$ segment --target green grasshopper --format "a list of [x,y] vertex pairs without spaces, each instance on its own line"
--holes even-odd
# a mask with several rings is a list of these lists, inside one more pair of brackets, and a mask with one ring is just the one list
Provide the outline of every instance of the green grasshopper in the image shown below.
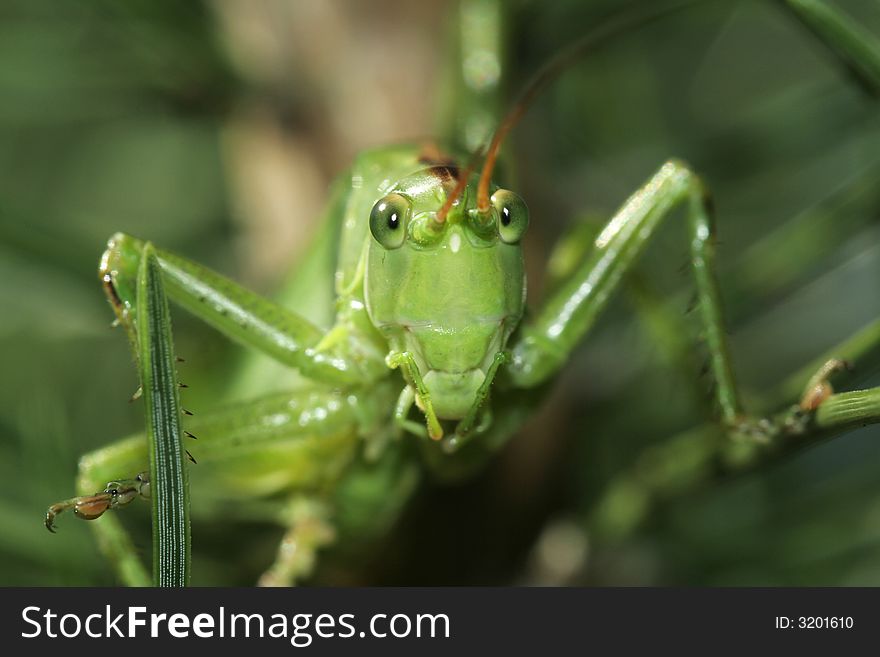
[[[827,378],[845,364],[831,360],[810,379],[799,405],[774,418],[753,418],[745,412],[733,377],[714,269],[714,232],[709,195],[700,178],[683,161],[668,160],[627,200],[597,236],[573,235],[565,244],[587,254],[538,309],[526,317],[526,289],[522,247],[529,222],[527,205],[516,193],[493,182],[494,165],[505,136],[524,108],[519,103],[495,132],[479,171],[471,167],[474,156],[446,153],[430,142],[375,149],[361,154],[337,185],[317,240],[319,255],[334,244],[336,312],[332,326],[325,327],[177,254],[156,250],[169,298],[223,334],[298,371],[307,381],[292,391],[238,404],[187,422],[200,441],[192,448],[199,466],[192,469],[195,513],[220,513],[229,505],[253,498],[287,499],[269,519],[287,528],[275,560],[260,578],[261,585],[289,585],[312,573],[317,551],[340,537],[380,531],[392,522],[425,470],[448,480],[477,471],[525,422],[631,270],[660,225],[669,217],[684,217],[701,323],[722,424],[731,442],[762,445],[803,435],[814,427],[816,414],[832,395]],[[149,581],[127,534],[109,511],[150,495],[146,440],[138,435],[85,456],[80,463],[79,495],[49,507],[45,525],[52,531],[56,516],[66,510],[95,523],[100,544],[126,583],[143,584]],[[136,324],[137,274],[146,243],[119,233],[111,238],[100,264],[100,279],[117,319],[133,338]]]

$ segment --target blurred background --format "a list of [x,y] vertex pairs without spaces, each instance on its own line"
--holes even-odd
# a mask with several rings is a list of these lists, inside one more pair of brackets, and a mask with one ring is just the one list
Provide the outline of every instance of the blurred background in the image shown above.
[[[62,516],[56,537],[42,526],[47,504],[71,496],[79,456],[141,429],[142,407],[126,402],[138,384],[125,337],[115,330],[97,278],[98,257],[112,232],[127,231],[194,258],[268,295],[279,289],[317,226],[330,184],[363,148],[434,135],[473,149],[537,70],[562,47],[631,3],[610,0],[418,2],[285,0],[176,2],[170,0],[88,1],[1,0],[0,5],[0,557],[0,585],[84,585],[116,582],[84,522]],[[685,158],[705,177],[718,211],[720,277],[736,371],[751,409],[766,413],[795,401],[807,376],[800,370],[880,317],[880,104],[778,1],[703,1],[619,37],[575,63],[537,100],[506,145],[503,175],[531,206],[527,259],[532,307],[541,299],[547,257],[559,233],[576,222],[594,231],[669,156]],[[457,486],[424,485],[379,551],[329,560],[314,581],[336,584],[880,585],[880,430],[862,428],[741,476],[674,489],[634,523],[628,507],[607,497],[648,450],[704,425],[712,417],[691,315],[685,314],[692,291],[684,230],[670,221],[556,384],[542,410],[478,478]],[[186,406],[200,412],[258,390],[245,376],[250,356],[180,311],[174,331],[187,390]],[[194,525],[194,584],[251,584],[273,555],[278,529],[217,520]],[[868,0],[841,0],[833,3],[880,37],[880,4]],[[876,343],[845,384],[847,389],[880,384],[880,360]],[[146,504],[124,514],[144,551],[150,552]]]

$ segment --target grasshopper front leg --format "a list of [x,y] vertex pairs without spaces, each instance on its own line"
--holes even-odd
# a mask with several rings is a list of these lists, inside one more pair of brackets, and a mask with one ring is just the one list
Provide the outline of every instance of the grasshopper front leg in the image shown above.
[[[304,375],[315,381],[337,386],[353,385],[380,378],[386,373],[382,359],[371,358],[370,346],[353,341],[336,350],[327,350],[320,347],[325,332],[300,316],[248,290],[215,272],[194,262],[166,251],[156,250],[168,295],[174,301],[233,340],[267,354],[282,363],[297,369]],[[99,273],[107,295],[120,321],[133,339],[134,285],[143,243],[135,238],[118,233],[110,239],[102,259]]]
[[[511,377],[517,387],[528,388],[542,384],[559,369],[573,349],[589,330],[626,273],[630,270],[663,220],[680,204],[685,204],[691,258],[690,263],[695,279],[698,311],[709,356],[709,371],[716,383],[715,396],[723,424],[734,435],[760,440],[769,438],[780,429],[763,420],[750,419],[744,413],[730,363],[729,351],[723,326],[720,296],[714,273],[714,230],[709,199],[701,181],[684,163],[673,160],[668,162],[637,192],[629,199],[595,239],[592,252],[558,288],[532,322],[524,327],[520,339],[512,348]],[[812,386],[819,386],[826,377],[822,376]]]
[[145,471],[137,474],[134,479],[119,480],[107,483],[102,492],[89,495],[78,496],[52,505],[48,509],[45,520],[46,527],[50,532],[55,533],[54,523],[57,516],[66,510],[72,510],[77,517],[87,520],[95,520],[111,509],[126,506],[138,497],[149,499],[150,495],[149,473]]
[[591,328],[610,297],[618,288],[625,273],[630,270],[663,220],[681,203],[686,203],[692,269],[695,277],[700,316],[710,357],[710,370],[717,384],[717,398],[724,422],[732,423],[743,414],[733,376],[721,318],[720,297],[714,274],[714,231],[707,194],[699,178],[682,162],[671,160],[665,164],[645,185],[628,200],[595,239],[593,251],[546,303],[533,321],[524,327],[519,340],[512,348],[512,360],[508,367],[515,386],[527,388],[537,386],[556,373],[573,349]]
[[[55,533],[55,518],[64,511],[72,509],[77,517],[87,520],[94,520],[101,518],[96,534],[101,552],[111,557],[111,562],[122,581],[131,586],[149,586],[152,581],[149,574],[137,555],[137,551],[130,538],[117,518],[104,514],[109,510],[126,506],[138,497],[146,499],[150,497],[148,472],[141,472],[133,479],[108,482],[101,493],[81,495],[50,506],[46,515],[45,523],[50,532]],[[87,471],[80,470],[81,480],[88,476]],[[86,485],[86,489],[93,488]]]

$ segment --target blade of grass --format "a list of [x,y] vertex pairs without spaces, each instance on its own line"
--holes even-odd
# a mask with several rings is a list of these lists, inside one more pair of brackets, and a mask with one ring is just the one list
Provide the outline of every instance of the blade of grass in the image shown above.
[[791,375],[774,391],[764,397],[775,407],[797,398],[803,391],[805,383],[813,372],[817,371],[822,364],[832,359],[842,359],[853,365],[851,370],[837,373],[832,380],[835,388],[845,387],[880,368],[880,317],[857,331],[851,336],[808,363]]
[[801,22],[820,39],[823,44],[848,68],[866,91],[873,96],[880,96],[880,42],[852,19],[830,6],[822,0],[784,0],[784,3]]
[[190,576],[190,532],[187,470],[181,438],[179,394],[168,304],[161,278],[161,271],[153,246],[149,242],[144,246],[138,275],[137,308],[138,363],[140,367],[150,458],[153,552],[153,585],[164,587],[180,587],[188,585]]
[[816,424],[819,429],[837,433],[880,421],[880,386],[871,389],[845,392],[833,395],[820,406],[816,413]]

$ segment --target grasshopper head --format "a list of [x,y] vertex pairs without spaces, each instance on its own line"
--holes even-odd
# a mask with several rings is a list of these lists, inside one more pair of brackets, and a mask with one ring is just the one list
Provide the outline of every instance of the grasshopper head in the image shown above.
[[[459,170],[439,165],[406,177],[374,205],[370,219],[370,239],[365,283],[367,311],[374,325],[386,336],[393,350],[412,353],[439,419],[461,420],[473,405],[496,354],[505,349],[508,338],[522,317],[525,295],[525,282],[522,252],[519,242],[528,222],[528,212],[523,201],[513,193],[495,188],[490,212],[479,212],[475,206],[477,176],[469,176],[457,190]],[[437,217],[453,190],[460,192],[454,202]]]

